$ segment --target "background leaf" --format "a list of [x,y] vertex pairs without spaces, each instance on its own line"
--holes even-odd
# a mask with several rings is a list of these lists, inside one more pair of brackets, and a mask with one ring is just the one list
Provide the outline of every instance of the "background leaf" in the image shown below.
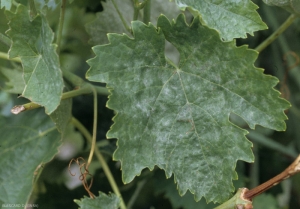
[[259,7],[249,0],[238,1],[232,0],[206,0],[202,1],[186,0],[176,0],[177,5],[182,9],[188,8],[196,17],[199,13],[203,24],[209,27],[217,30],[220,34],[223,39],[227,41],[232,40],[235,38],[246,38],[246,32],[252,35],[255,31],[267,29],[266,25],[261,19],[259,15],[255,10]]
[[[187,26],[183,15],[180,15],[176,21],[171,23],[163,15],[159,18],[158,25],[163,32],[159,31],[152,25],[147,26],[137,21],[132,24],[134,40],[125,35],[109,34],[110,44],[93,47],[96,57],[88,61],[91,67],[87,74],[87,78],[92,81],[105,82],[112,93],[109,98],[108,107],[118,112],[114,119],[114,123],[107,135],[110,138],[118,138],[118,148],[114,154],[114,159],[122,161],[123,181],[127,184],[147,166],[151,171],[155,165],[165,170],[168,179],[174,173],[179,192],[182,196],[189,189],[195,196],[195,200],[200,200],[203,195],[208,201],[221,202],[229,198],[230,194],[234,189],[231,180],[237,178],[234,168],[237,160],[253,161],[250,142],[245,138],[246,131],[229,122],[229,114],[234,113],[242,117],[252,129],[257,124],[278,130],[284,130],[286,117],[283,110],[289,107],[289,103],[278,97],[280,93],[271,88],[278,82],[276,78],[264,75],[261,70],[252,66],[258,54],[244,46],[237,48],[233,42],[225,43],[220,40],[218,34],[213,30],[201,25],[197,17],[191,26]],[[177,48],[180,53],[179,67],[164,59],[164,46],[165,38]]]
[[2,67],[0,67],[0,72],[6,77],[7,81],[8,82],[5,82],[4,90],[9,93],[15,94],[19,94],[22,93],[25,87],[25,84],[22,75],[22,70],[20,69],[14,68],[16,69],[10,69]]
[[60,133],[64,133],[65,130],[67,126],[71,120],[72,116],[72,99],[65,99],[67,100],[62,100],[60,104],[56,110],[50,115],[50,117],[55,124],[57,128]]
[[10,10],[12,5],[12,0],[0,0],[0,9],[5,8],[6,10]]
[[24,72],[24,78],[26,85],[22,95],[32,101],[45,107],[45,113],[50,114],[59,106],[63,87],[63,81],[55,45],[52,44],[53,38],[53,34],[45,18],[40,16],[36,16],[34,20],[30,21],[26,7],[22,5],[19,5],[16,14],[6,12],[7,16],[10,21],[9,23],[10,29],[7,33],[12,39],[12,45],[9,52],[11,58],[19,56],[21,58]]
[[59,0],[34,0],[35,5],[38,10],[43,13],[46,14],[48,10],[54,10],[60,5],[61,1]]
[[[87,24],[86,25],[86,29],[89,34],[91,38],[90,43],[94,45],[99,44],[103,44],[108,42],[107,37],[107,33],[125,33],[130,34],[126,30],[111,0],[102,3],[103,7],[103,11],[96,14],[95,20]],[[178,8],[174,3],[163,0],[152,0],[151,7],[151,23],[156,24],[158,16],[161,14],[163,14],[170,18],[174,18],[181,12]],[[133,4],[131,0],[115,0],[116,3],[121,10],[123,17],[129,26],[132,20],[134,11]],[[140,19],[142,15],[142,11],[140,17]]]
[[5,125],[1,125],[0,130],[1,135],[0,144],[0,163],[3,167],[0,171],[0,200],[5,204],[25,204],[28,200],[32,191],[35,174],[42,165],[50,161],[58,151],[58,148],[61,143],[61,138],[50,118],[40,110],[34,111],[35,110],[12,117],[14,118],[7,120]]
[[156,174],[153,179],[153,184],[155,187],[155,193],[159,194],[163,193],[165,198],[169,199],[173,207],[171,208],[176,209],[180,209],[178,208],[187,209],[212,209],[218,206],[211,203],[209,204],[208,205],[204,199],[202,199],[198,202],[194,201],[194,196],[189,192],[187,192],[183,197],[179,196],[178,192],[174,183],[174,178],[166,179],[165,176],[159,175]]
[[80,207],[80,209],[115,209],[119,208],[120,200],[116,195],[111,193],[112,194],[107,195],[101,192],[99,192],[99,196],[94,199],[92,199],[88,197],[84,197],[83,199],[79,200],[75,200],[75,201]]
[[263,2],[270,6],[277,6],[282,8],[286,10],[291,13],[298,15],[300,15],[300,1],[296,0],[263,0]]
[[262,194],[258,196],[253,199],[253,208],[258,209],[279,209],[276,199],[270,194],[262,193],[264,194]]

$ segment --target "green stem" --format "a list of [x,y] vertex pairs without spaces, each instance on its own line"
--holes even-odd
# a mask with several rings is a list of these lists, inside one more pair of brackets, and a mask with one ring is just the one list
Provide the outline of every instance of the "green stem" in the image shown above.
[[257,143],[253,142],[253,153],[255,157],[255,162],[250,165],[250,175],[249,175],[251,180],[249,185],[251,185],[248,187],[252,188],[257,187],[255,186],[259,185],[259,153]]
[[96,142],[97,125],[98,106],[97,97],[97,91],[93,88],[92,87],[94,99],[94,109],[93,113],[94,111],[93,124],[93,133],[92,137],[91,148],[87,164],[87,169],[92,161],[93,155],[95,150]]
[[[64,78],[75,87],[79,87],[85,85],[87,85],[87,82],[86,82],[81,78],[75,74],[71,72],[66,70],[62,70]],[[101,95],[108,96],[109,94],[108,89],[104,87],[98,86],[94,86],[93,85],[89,83],[88,85],[93,86],[96,90],[99,95]]]
[[[105,160],[97,146],[95,146],[95,154],[98,159],[109,182],[114,192],[121,200],[121,206],[120,204],[121,209],[126,209],[126,206],[124,202],[121,194],[118,187],[110,170]],[[89,142],[92,143],[92,137],[89,132],[77,119],[73,117],[71,121],[74,126],[78,129]]]
[[138,20],[139,11],[140,9],[138,5],[139,5],[139,4],[138,0],[134,0],[134,13],[133,18],[134,22],[136,20]]
[[85,82],[84,80],[75,74],[67,70],[62,69],[63,77],[74,87],[81,87]]
[[130,28],[126,22],[125,19],[121,13],[117,5],[114,0],[112,0],[112,2],[121,20],[126,30],[130,33],[131,33],[131,29]]
[[300,172],[300,154],[293,163],[287,168],[282,172],[276,176],[264,183],[250,190],[248,190],[244,193],[243,198],[250,200],[274,186],[275,186],[282,181]]
[[252,201],[244,198],[244,194],[249,190],[246,188],[239,188],[237,192],[233,197],[217,207],[213,208],[216,209],[240,209],[253,208],[252,205]]
[[147,181],[146,180],[146,179],[143,180],[137,183],[137,186],[127,205],[127,208],[130,209],[131,209],[138,196],[139,195],[141,190]]
[[10,59],[9,60],[9,55],[7,53],[1,52],[0,52],[0,59],[4,59],[7,60],[21,63],[21,59],[18,57]]
[[1,42],[9,47],[10,47],[11,44],[11,40],[6,36],[4,34],[0,33],[0,40]]
[[[75,90],[63,93],[62,95],[62,99],[66,99],[78,96],[80,95],[92,93],[93,91],[90,85],[84,85],[86,86],[82,86],[82,88]],[[18,114],[25,111],[35,109],[41,107],[41,105],[32,102],[21,105],[18,105],[12,108],[11,111],[14,114]]]
[[255,48],[256,51],[261,52],[263,50],[275,40],[277,39],[279,35],[285,31],[293,22],[297,17],[297,16],[293,14],[291,15],[290,15],[288,19],[272,34],[268,37],[265,41]]
[[32,19],[37,15],[37,11],[35,5],[34,0],[29,0],[30,15],[30,16]]
[[261,134],[254,131],[250,131],[250,133],[246,136],[250,139],[259,144],[265,145],[264,146],[274,150],[282,153],[293,158],[297,157],[299,155],[293,150],[289,149],[286,147],[277,142],[276,142]]
[[67,0],[62,0],[60,13],[59,24],[58,30],[56,43],[57,45],[57,54],[61,53],[60,52],[60,47],[62,35],[64,21],[65,13],[66,4]]
[[85,81],[80,77],[73,73],[67,70],[62,69],[63,75],[66,80],[74,87],[80,87],[84,85],[89,85],[94,87],[92,88],[95,88],[98,94],[107,96],[108,95],[109,95],[108,89],[104,87],[99,86],[95,86]]
[[109,94],[109,92],[107,88],[98,86],[94,86],[94,87],[99,95],[101,95],[108,96]]
[[147,24],[150,22],[151,14],[151,0],[147,0],[145,1],[144,12],[143,21],[146,25]]

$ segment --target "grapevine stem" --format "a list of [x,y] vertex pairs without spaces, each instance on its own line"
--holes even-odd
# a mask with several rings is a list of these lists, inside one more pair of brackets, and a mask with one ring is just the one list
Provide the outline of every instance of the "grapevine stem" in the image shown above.
[[[69,71],[65,70],[62,69],[63,74],[64,78],[68,81],[76,88],[81,87],[79,86],[87,85],[87,83],[81,78],[75,74]],[[89,85],[96,89],[96,90],[99,95],[103,95],[108,96],[109,94],[108,89],[104,87],[99,86],[95,86],[89,83],[88,84]]]
[[98,110],[97,93],[95,89],[93,88],[92,88],[94,99],[94,109],[93,126],[93,133],[92,137],[91,148],[87,164],[87,169],[92,161],[93,156],[96,144],[96,140],[97,126],[97,120]]
[[30,13],[30,17],[33,19],[37,14],[37,11],[35,5],[34,0],[29,0]]
[[[86,85],[79,89],[66,92],[62,94],[62,99],[66,99],[78,96],[84,94],[88,94],[92,92],[91,87],[88,85]],[[35,109],[41,107],[41,105],[32,102],[21,105],[18,105],[12,108],[11,111],[14,114],[18,114],[25,111]]]
[[147,181],[146,180],[146,179],[143,180],[137,183],[137,186],[127,205],[127,208],[130,209],[131,209],[134,204],[134,202],[135,202],[137,198],[140,193],[140,192]]
[[139,3],[138,0],[134,0],[134,12],[133,19],[134,21],[138,19],[139,11],[140,10],[138,6]]
[[126,22],[125,19],[121,13],[117,5],[114,0],[112,0],[112,2],[121,20],[126,30],[130,33],[131,33],[131,29],[130,28]]
[[64,21],[65,13],[66,4],[67,0],[62,0],[60,13],[59,24],[58,30],[56,43],[57,45],[57,54],[61,53],[60,52],[60,47],[62,35]]
[[276,185],[282,181],[299,172],[300,172],[300,154],[293,163],[286,169],[281,173],[273,178],[262,184],[252,189],[245,192],[243,197],[246,199],[251,200],[256,196],[264,192],[270,188]]
[[63,69],[61,69],[63,74],[64,79],[68,81],[73,87],[78,87],[82,86],[85,82],[84,80],[75,74],[67,70]]
[[256,51],[260,52],[262,51],[275,40],[277,39],[279,35],[285,31],[293,22],[297,17],[297,16],[293,14],[291,15],[290,15],[286,21],[272,34],[263,42],[260,45],[255,48]]
[[[150,20],[150,16],[151,6],[150,0],[144,0],[143,2],[139,3],[139,0],[134,0],[133,7],[134,5],[134,14],[133,19],[134,21],[138,19],[139,11],[145,7],[145,6],[147,7],[146,12],[144,10],[144,15],[147,15],[143,17],[145,25],[146,23],[147,25]],[[145,17],[147,21],[145,23]]]
[[16,62],[21,63],[21,59],[17,57],[15,58],[9,59],[9,55],[7,53],[1,52],[0,53],[0,58],[3,59]]
[[147,24],[150,22],[151,12],[151,0],[146,0],[144,8],[144,12],[143,21],[146,25]]
[[[120,192],[118,187],[110,170],[107,164],[98,147],[96,145],[95,148],[95,154],[100,163],[107,178],[114,192],[121,200],[121,209],[126,209],[126,207]],[[73,117],[71,121],[74,126],[78,129],[89,142],[92,143],[92,137],[89,132],[77,119]]]
[[293,150],[288,148],[277,142],[259,133],[254,131],[250,131],[250,132],[247,136],[252,141],[257,143],[274,150],[280,152],[285,155],[290,156],[288,157],[294,158],[298,156],[297,152]]
[[4,34],[0,33],[0,41],[9,47],[10,47],[11,43],[10,39],[6,36]]

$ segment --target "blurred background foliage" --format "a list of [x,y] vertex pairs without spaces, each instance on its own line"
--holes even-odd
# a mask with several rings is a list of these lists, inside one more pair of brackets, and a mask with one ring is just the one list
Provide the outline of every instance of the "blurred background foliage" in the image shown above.
[[[243,187],[252,188],[276,175],[286,168],[300,152],[300,68],[299,64],[300,46],[300,19],[296,19],[292,25],[273,43],[260,53],[255,65],[265,69],[265,73],[276,76],[281,82],[274,88],[282,92],[282,96],[291,102],[292,106],[286,113],[288,117],[286,132],[278,132],[257,126],[255,131],[248,129],[250,133],[248,137],[254,144],[253,151],[255,155],[255,163],[249,164],[242,162],[237,162],[237,169],[240,179],[234,182],[236,188]],[[98,125],[97,144],[105,156],[122,193],[125,201],[131,208],[146,209],[159,209],[174,208],[193,209],[197,208],[208,209],[215,207],[212,203],[207,206],[204,199],[197,203],[193,200],[193,196],[189,192],[180,199],[173,178],[166,180],[164,172],[156,168],[153,172],[146,170],[130,184],[123,185],[121,178],[120,163],[112,161],[112,155],[116,147],[116,140],[105,140],[105,135],[112,123],[113,112],[105,107],[107,99],[105,96],[99,96],[98,111]],[[79,207],[74,203],[74,199],[79,199],[87,194],[77,178],[70,175],[68,171],[69,160],[74,157],[83,156],[88,156],[89,148],[84,138],[70,126],[65,134],[64,143],[58,156],[45,166],[31,198],[31,202],[39,204],[43,209],[62,208],[74,209]],[[96,0],[88,0],[82,1],[74,0],[71,4],[67,4],[66,16],[63,34],[63,41],[61,49],[61,66],[75,73],[83,78],[89,67],[85,61],[94,56],[91,49],[94,44],[88,32],[94,27],[92,22],[102,15],[104,6],[107,2]],[[300,175],[296,175],[269,190],[264,194],[254,199],[254,209],[300,209]],[[258,32],[246,39],[240,39],[236,40],[238,46],[246,44],[253,49],[263,41],[283,23],[291,15],[286,11],[276,7],[271,7],[258,0],[253,0],[261,8],[257,10],[270,29]],[[0,103],[1,111],[0,124],[4,117],[18,117],[10,114],[10,108],[14,105],[24,103],[24,99],[17,99],[18,94],[10,94],[10,87],[18,88],[7,79],[9,73],[4,70],[0,72],[0,84],[2,89],[0,93]],[[77,97],[73,99],[73,115],[91,131],[93,119],[93,104],[91,95]],[[94,174],[94,182],[91,190],[95,195],[100,191],[107,193],[113,192],[101,168],[97,162],[90,166],[90,172]],[[59,6],[55,6],[46,13],[52,30],[57,32],[59,12]],[[0,9],[0,32],[4,33],[8,28],[6,18],[4,14],[4,9]],[[231,121],[242,127],[247,128],[242,119],[235,115],[231,115]],[[11,62],[0,59],[0,65],[4,68],[13,68]],[[178,52],[170,50],[167,54],[178,60]],[[0,43],[0,51],[8,52],[8,47]],[[20,71],[16,71],[13,77],[20,80]],[[122,29],[115,32],[127,32]],[[25,4],[27,1],[16,1]]]

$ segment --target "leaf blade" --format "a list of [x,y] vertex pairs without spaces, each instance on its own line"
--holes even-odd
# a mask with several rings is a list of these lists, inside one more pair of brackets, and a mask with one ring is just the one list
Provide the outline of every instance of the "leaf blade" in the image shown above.
[[227,41],[231,41],[235,38],[246,38],[246,32],[252,35],[255,31],[267,29],[267,25],[262,21],[259,15],[256,11],[258,6],[249,0],[241,1],[225,0],[221,1],[207,0],[203,1],[183,0],[176,0],[176,4],[183,10],[187,8],[196,16],[200,14],[203,24],[205,24],[209,27],[215,29],[220,32],[222,38]]
[[80,207],[80,209],[115,209],[119,208],[120,203],[120,199],[114,194],[112,193],[109,195],[104,194],[106,193],[99,192],[99,196],[95,197],[95,199],[93,199],[86,197],[80,200],[75,200],[75,204],[76,202]]
[[[167,178],[174,174],[180,195],[184,195],[188,189],[195,195],[195,199],[199,200],[204,196],[208,202],[221,202],[227,199],[233,191],[232,179],[236,179],[235,165],[237,160],[253,162],[253,155],[251,149],[252,144],[246,138],[247,131],[236,126],[229,121],[229,113],[239,114],[253,129],[256,124],[279,130],[284,130],[286,117],[282,110],[289,107],[289,103],[279,97],[279,93],[272,88],[277,83],[277,79],[263,74],[261,70],[253,66],[257,53],[244,47],[236,47],[234,42],[223,43],[215,31],[201,25],[197,17],[189,27],[185,21],[184,16],[180,15],[177,20],[170,23],[166,17],[161,16],[158,21],[159,31],[151,24],[147,26],[137,21],[132,23],[134,38],[132,39],[125,35],[109,34],[110,45],[93,47],[96,57],[87,62],[91,67],[86,75],[89,80],[106,83],[111,93],[107,106],[117,112],[113,125],[107,134],[107,138],[118,138],[118,147],[114,154],[114,160],[121,160],[123,182],[128,183],[145,168],[153,169],[155,165],[165,170]],[[164,46],[165,38],[177,48],[180,53],[180,61],[178,67],[171,65],[164,55]],[[262,117],[261,112],[271,116],[266,119]],[[256,110],[255,105],[259,105],[262,111]],[[263,107],[267,101],[269,106]],[[250,81],[245,85],[245,79]],[[231,81],[241,81],[236,83]]]
[[7,204],[17,203],[20,204],[25,204],[28,200],[33,188],[34,172],[43,164],[50,161],[58,151],[58,148],[61,144],[61,140],[60,136],[51,120],[45,114],[40,111],[33,111],[20,116],[19,115],[17,121],[8,122],[0,127],[1,133],[3,134],[1,138],[0,164],[6,168],[1,170],[0,173],[0,201]]
[[25,6],[19,4],[16,14],[6,12],[7,17],[10,21],[9,25],[11,29],[6,33],[12,38],[12,45],[9,51],[9,57],[20,57],[22,62],[24,73],[23,75],[26,85],[22,95],[23,96],[29,99],[33,102],[41,105],[45,107],[45,113],[50,114],[56,109],[60,103],[62,92],[64,86],[58,58],[55,45],[52,44],[53,38],[53,34],[45,18],[41,16],[37,16],[34,20],[30,21],[27,11]]

